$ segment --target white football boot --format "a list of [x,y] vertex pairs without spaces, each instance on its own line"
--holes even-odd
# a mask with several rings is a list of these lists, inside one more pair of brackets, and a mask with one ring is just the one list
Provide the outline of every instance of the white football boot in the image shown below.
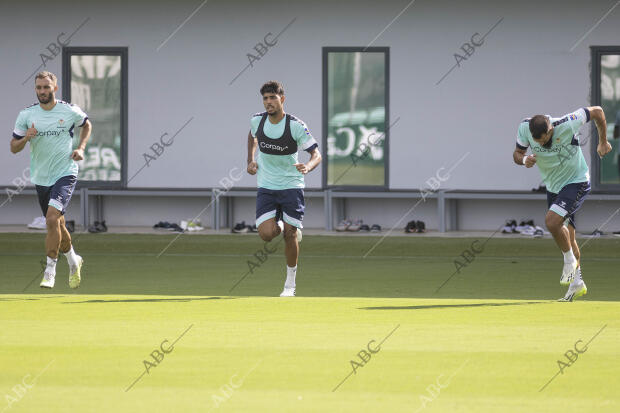
[[560,281],[560,285],[569,285],[573,280],[578,266],[578,262],[579,261],[575,260],[573,262],[569,263],[564,263],[563,268],[562,275]]
[[55,274],[53,274],[45,272],[42,280],[40,284],[41,289],[42,288],[53,288],[55,283]]
[[575,299],[581,297],[587,293],[587,288],[585,283],[582,279],[578,282],[570,285],[567,292],[564,297],[559,299],[558,301],[563,302],[571,302]]
[[295,292],[295,287],[289,287],[285,286],[282,293],[281,292],[280,297],[295,297],[295,296],[296,290]]

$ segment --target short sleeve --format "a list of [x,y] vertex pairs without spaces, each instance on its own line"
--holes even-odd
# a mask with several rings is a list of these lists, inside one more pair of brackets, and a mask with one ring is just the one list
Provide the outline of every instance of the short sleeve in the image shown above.
[[27,114],[25,111],[21,111],[23,112],[20,112],[17,118],[12,136],[16,139],[21,139],[26,136],[26,132],[29,126],[28,127],[27,118]]
[[304,150],[308,151],[314,149],[314,147],[318,147],[318,144],[315,139],[310,132],[308,128],[304,122],[298,119],[296,119],[291,121],[291,132],[293,137],[299,146]]
[[[526,122],[522,122],[519,127],[518,130],[516,144],[518,148],[523,150],[527,149],[530,145],[526,135],[529,130],[529,124]],[[527,132],[526,130],[527,127]]]
[[590,121],[590,111],[586,108],[581,108],[564,116],[568,117],[568,121],[572,129],[578,129],[587,122]]
[[85,123],[88,118],[87,114],[80,108],[76,105],[69,105],[70,109],[73,115],[73,119],[74,123],[78,125],[80,127],[84,126]]

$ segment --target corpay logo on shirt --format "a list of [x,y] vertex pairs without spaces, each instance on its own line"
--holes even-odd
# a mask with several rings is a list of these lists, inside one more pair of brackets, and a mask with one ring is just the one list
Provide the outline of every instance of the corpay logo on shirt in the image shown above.
[[288,146],[282,147],[278,145],[272,144],[268,144],[264,142],[260,142],[260,146],[261,148],[270,149],[276,150],[281,152],[286,150],[287,148],[288,150]]
[[36,136],[60,136],[60,134],[64,131],[55,131],[54,130],[50,131],[38,132]]

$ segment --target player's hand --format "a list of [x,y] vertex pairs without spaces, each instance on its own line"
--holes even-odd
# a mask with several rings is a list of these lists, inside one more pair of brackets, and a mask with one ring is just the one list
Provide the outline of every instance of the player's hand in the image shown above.
[[612,150],[612,147],[610,143],[606,141],[603,143],[599,143],[597,147],[597,152],[600,158],[601,158]]
[[294,165],[300,173],[305,174],[307,174],[309,171],[308,167],[305,164],[301,163],[296,163]]
[[84,150],[77,148],[79,149],[74,150],[71,156],[71,160],[72,159],[75,161],[79,161],[84,159]]
[[247,172],[251,175],[255,175],[257,172],[258,166],[256,162],[254,161],[250,162],[249,162],[247,166]]
[[27,140],[28,141],[35,137],[37,137],[36,136],[38,132],[34,125],[34,123],[32,123],[31,127],[27,129],[25,137]]
[[537,155],[534,154],[526,156],[525,160],[525,164],[526,168],[530,168],[534,166],[536,163],[536,156]]

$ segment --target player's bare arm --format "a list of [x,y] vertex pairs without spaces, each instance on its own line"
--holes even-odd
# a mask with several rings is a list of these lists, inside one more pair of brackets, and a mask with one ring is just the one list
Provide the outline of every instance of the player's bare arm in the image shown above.
[[248,149],[247,168],[247,172],[251,175],[255,175],[257,171],[258,166],[255,160],[255,154],[257,146],[257,139],[252,136],[251,131],[248,134]]
[[607,127],[606,120],[604,112],[600,106],[594,106],[586,108],[590,111],[590,117],[595,123],[598,133],[599,140],[597,147],[597,153],[601,158],[612,150],[611,144],[607,140]]
[[92,130],[92,126],[91,122],[87,119],[85,123],[81,128],[80,137],[80,142],[78,146],[72,153],[71,158],[76,161],[84,160],[84,151],[91,134]]
[[516,148],[513,154],[513,159],[516,164],[521,165],[525,165],[528,169],[534,166],[536,162],[536,155],[534,154],[530,155],[526,155],[527,149]]
[[33,122],[31,127],[27,129],[25,137],[21,139],[12,138],[10,142],[11,153],[17,153],[24,149],[26,143],[30,141],[34,137],[36,136],[37,132]]
[[322,159],[321,155],[317,147],[311,153],[311,157],[309,161],[305,164],[301,163],[294,164],[299,172],[306,174],[311,171],[315,169],[320,163]]

